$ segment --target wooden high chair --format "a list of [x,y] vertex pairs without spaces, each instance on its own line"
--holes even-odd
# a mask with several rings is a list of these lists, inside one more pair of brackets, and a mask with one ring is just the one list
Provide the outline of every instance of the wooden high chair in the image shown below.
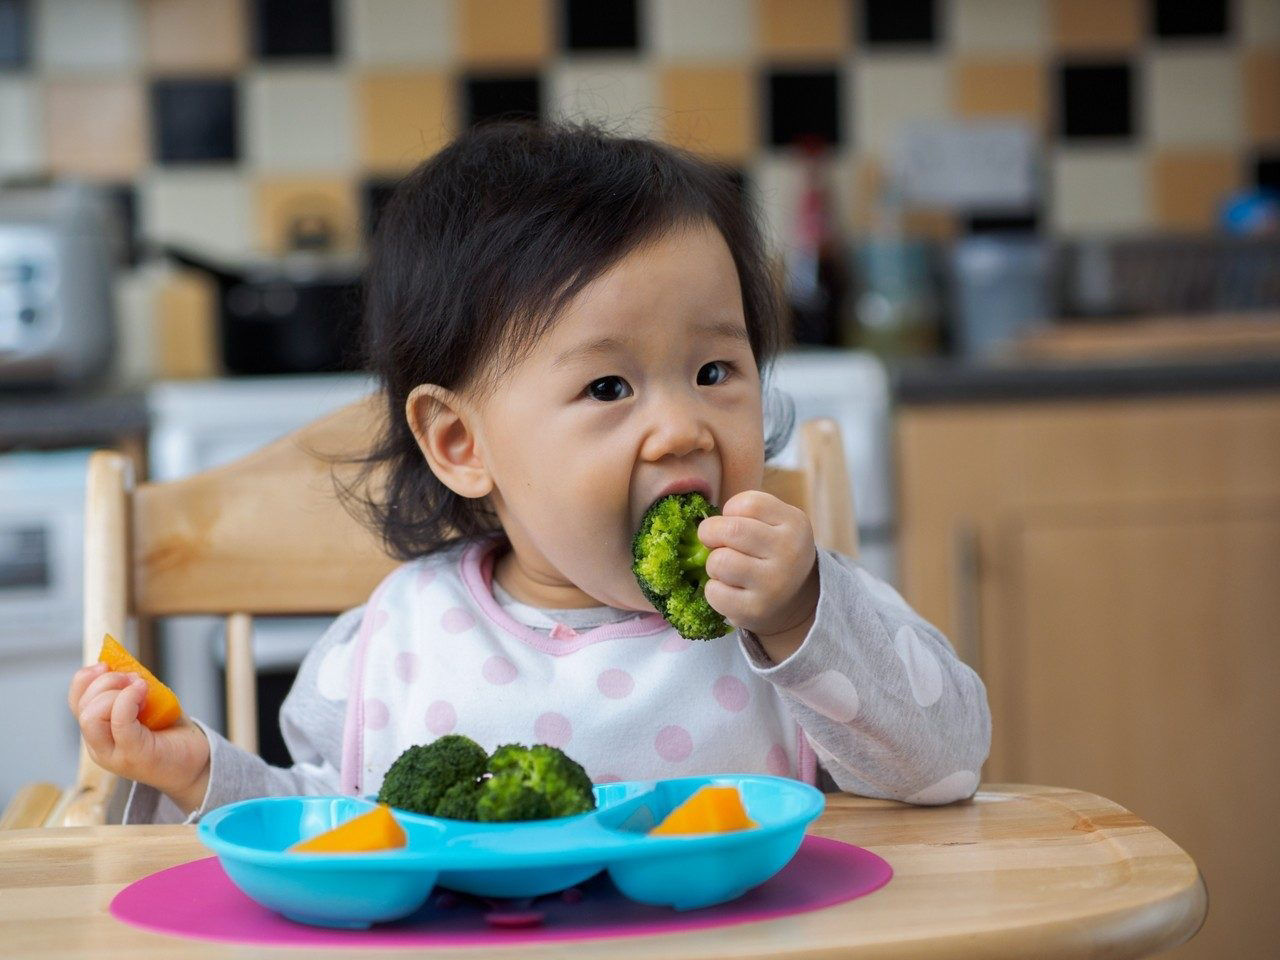
[[[229,741],[257,753],[256,676],[251,643],[253,615],[335,614],[365,602],[374,587],[399,562],[386,555],[376,535],[353,518],[335,497],[331,475],[352,478],[352,468],[334,464],[335,459],[364,450],[380,426],[383,406],[374,394],[302,428],[233,463],[172,482],[134,484],[129,460],[115,452],[99,451],[90,458],[86,510],[84,605],[84,663],[95,662],[105,632],[125,642],[127,622],[175,615],[214,614],[226,617],[226,699]],[[858,551],[853,501],[837,423],[827,417],[800,424],[798,468],[766,467],[765,489],[809,514],[817,544],[852,556]],[[50,783],[29,784],[19,791],[0,818],[0,828],[104,824],[118,779],[91,761],[82,743],[76,784],[65,791]]]

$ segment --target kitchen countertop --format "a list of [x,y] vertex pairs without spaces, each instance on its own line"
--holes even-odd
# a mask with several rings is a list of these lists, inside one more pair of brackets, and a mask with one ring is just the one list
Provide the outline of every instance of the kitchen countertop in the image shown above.
[[1280,313],[1248,316],[1196,318],[1165,318],[1102,324],[1078,324],[1053,327],[1012,346],[1003,356],[989,359],[913,359],[890,365],[892,392],[897,404],[918,405],[947,403],[1091,399],[1280,389]]

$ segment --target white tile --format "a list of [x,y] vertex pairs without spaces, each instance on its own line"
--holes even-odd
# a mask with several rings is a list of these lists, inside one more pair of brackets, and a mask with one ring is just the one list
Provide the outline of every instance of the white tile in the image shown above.
[[457,17],[455,0],[349,0],[345,20],[349,36],[347,48],[356,62],[364,64],[389,65],[441,65],[450,61],[454,55]]
[[587,59],[575,58],[558,62],[549,71],[549,113],[557,118],[600,122],[609,129],[631,136],[656,136],[661,129],[656,82],[652,69],[631,59],[597,58]]
[[1240,36],[1247,45],[1273,45],[1280,42],[1280,0],[1239,0]]
[[0,78],[0,146],[0,175],[27,174],[40,171],[45,164],[38,86],[34,81],[23,78]]
[[1061,150],[1052,162],[1051,209],[1054,228],[1069,233],[1122,233],[1142,230],[1149,226],[1148,177],[1142,152],[1128,149],[1071,149]]
[[1139,122],[1144,114],[1147,133],[1152,142],[1159,144],[1237,144],[1243,137],[1241,73],[1239,59],[1235,51],[1164,50],[1153,52],[1142,66],[1143,104]]
[[43,69],[58,72],[93,71],[130,68],[140,64],[140,27],[137,8],[133,0],[40,0],[33,14],[37,65]]
[[141,179],[138,192],[138,212],[140,232],[149,239],[189,245],[197,250],[227,258],[242,259],[252,255],[252,206],[249,179],[239,173],[210,171],[191,171],[171,172],[154,169]]
[[249,157],[256,171],[276,173],[309,172],[348,172],[354,165],[353,118],[352,96],[347,78],[341,73],[310,68],[272,68],[255,71],[248,80],[244,123]]
[[641,21],[649,37],[648,47],[662,59],[740,59],[751,54],[755,46],[755,3],[751,0],[651,0]]
[[889,155],[898,136],[907,124],[918,121],[948,119],[950,115],[950,89],[946,59],[930,55],[877,54],[858,57],[854,71],[852,95],[845,97],[846,124],[851,109],[855,148],[859,151],[881,156]]
[[960,51],[1005,52],[1037,52],[1045,48],[1047,33],[1047,12],[1044,0],[954,0],[949,9],[951,19],[949,36],[955,48]]

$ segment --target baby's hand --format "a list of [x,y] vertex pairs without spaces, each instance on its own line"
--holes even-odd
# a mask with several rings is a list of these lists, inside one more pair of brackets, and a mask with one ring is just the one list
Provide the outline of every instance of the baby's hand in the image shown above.
[[811,524],[803,511],[762,490],[747,490],[733,496],[723,505],[721,515],[705,518],[698,527],[698,537],[709,549],[705,595],[708,603],[736,627],[752,631],[762,639],[785,636],[791,649],[797,648],[813,622],[818,600],[817,554]]
[[73,675],[68,694],[68,707],[76,717],[89,754],[98,765],[119,776],[152,786],[167,794],[188,812],[198,806],[204,796],[209,764],[209,745],[203,731],[184,716],[170,727],[154,732],[137,720],[147,690],[146,681],[134,673],[112,672],[101,662],[82,668]]

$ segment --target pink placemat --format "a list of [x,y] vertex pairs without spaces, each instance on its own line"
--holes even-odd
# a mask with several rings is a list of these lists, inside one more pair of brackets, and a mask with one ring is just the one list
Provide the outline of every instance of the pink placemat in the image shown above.
[[287,947],[371,947],[489,946],[658,934],[740,924],[819,909],[872,893],[890,881],[893,871],[886,861],[866,849],[826,838],[807,836],[792,861],[771,879],[730,903],[683,912],[636,903],[622,896],[603,873],[567,894],[539,898],[528,907],[542,916],[535,926],[500,927],[485,920],[491,909],[474,898],[454,896],[436,888],[423,907],[406,918],[360,930],[325,929],[292,922],[247,898],[229,879],[214,856],[156,872],[127,886],[111,901],[110,912],[121,921],[153,931],[181,937]]

